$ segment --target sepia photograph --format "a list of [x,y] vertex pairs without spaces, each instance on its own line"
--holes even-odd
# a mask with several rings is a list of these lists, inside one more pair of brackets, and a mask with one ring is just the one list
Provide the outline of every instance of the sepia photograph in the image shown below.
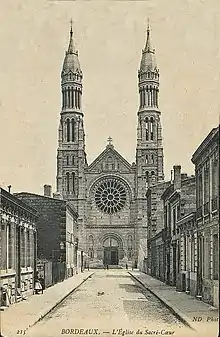
[[1,0],[0,20],[1,24],[0,35],[1,54],[0,61],[0,337],[24,337],[98,336],[102,337],[133,336],[215,337],[219,335],[219,147],[220,115],[220,0],[51,0]]

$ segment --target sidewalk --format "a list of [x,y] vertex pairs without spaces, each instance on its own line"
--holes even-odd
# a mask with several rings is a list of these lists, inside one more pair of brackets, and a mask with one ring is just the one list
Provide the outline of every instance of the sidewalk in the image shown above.
[[46,289],[42,295],[34,295],[27,298],[27,300],[14,304],[0,313],[1,325],[1,332],[0,336],[7,337],[13,337],[17,335],[25,334],[22,332],[18,332],[18,330],[25,330],[32,326],[42,318],[62,301],[66,297],[74,290],[78,287],[93,274],[93,272],[85,271],[82,273],[74,276]]
[[[178,292],[175,287],[166,284],[144,273],[137,271],[130,272],[130,274],[152,293],[163,302],[165,306],[169,308],[177,318],[179,318],[184,324],[197,331],[204,328],[204,326],[209,327],[209,331],[216,328],[216,333],[218,330],[218,310],[215,308],[183,292]],[[199,322],[194,320],[194,317],[200,317]]]

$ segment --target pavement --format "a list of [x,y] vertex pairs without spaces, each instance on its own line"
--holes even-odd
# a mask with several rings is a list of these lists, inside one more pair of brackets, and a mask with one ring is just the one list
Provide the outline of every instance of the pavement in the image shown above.
[[35,295],[29,297],[25,300],[21,302],[12,305],[4,310],[0,312],[0,337],[13,337],[17,335],[24,335],[27,333],[27,329],[34,325],[46,315],[64,299],[75,290],[86,280],[94,273],[89,271],[84,271],[84,272],[74,276],[56,284],[53,286],[46,289],[43,294]]
[[128,273],[138,281],[148,290],[153,294],[168,308],[172,311],[174,315],[178,318],[186,325],[192,329],[196,331],[201,332],[202,331],[204,335],[211,336],[213,331],[213,336],[218,336],[219,317],[219,313],[218,309],[203,302],[204,301],[199,300],[194,297],[189,295],[184,292],[178,292],[175,287],[166,284],[144,273],[137,271],[132,271]]
[[109,337],[124,336],[129,337],[136,335],[138,330],[143,336],[146,331],[152,331],[175,332],[175,335],[180,333],[182,334],[188,330],[158,299],[131,277],[125,269],[111,269],[107,270],[97,270],[78,290],[74,292],[54,310],[49,313],[46,317],[27,331],[26,337],[52,337],[76,335],[80,337],[86,336],[91,337],[96,334],[101,337],[105,336]]

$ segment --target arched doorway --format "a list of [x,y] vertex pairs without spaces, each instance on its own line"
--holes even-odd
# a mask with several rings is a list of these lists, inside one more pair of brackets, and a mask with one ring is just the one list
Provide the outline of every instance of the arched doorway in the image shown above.
[[103,262],[104,265],[118,265],[119,258],[118,255],[119,242],[114,238],[110,237],[106,239],[103,242],[104,253]]

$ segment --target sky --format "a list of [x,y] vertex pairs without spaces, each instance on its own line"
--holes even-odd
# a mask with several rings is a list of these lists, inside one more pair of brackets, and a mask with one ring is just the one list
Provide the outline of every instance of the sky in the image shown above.
[[164,165],[166,179],[170,179],[170,171],[175,164],[181,164],[183,173],[194,174],[194,167],[190,160],[193,153],[212,128],[218,126],[220,107],[220,78],[219,74],[220,62],[220,0],[125,1],[87,1],[81,0],[75,1],[31,0],[27,1],[13,0],[1,0],[0,20],[1,24],[0,37],[1,54],[0,61],[0,149],[1,156],[0,173],[0,185],[4,188],[12,184],[12,192],[25,191],[43,194],[43,184],[51,184],[56,190],[56,157],[61,96],[60,91],[60,76],[62,64],[69,40],[70,18],[73,20],[74,39],[83,73],[83,106],[87,156],[90,164],[104,149],[110,135],[113,139],[113,143],[117,151],[132,163],[135,159],[137,116],[139,102],[137,73],[146,38],[147,21],[150,20],[152,44],[156,51],[157,64],[160,70],[160,99],[161,121],[163,129]]

